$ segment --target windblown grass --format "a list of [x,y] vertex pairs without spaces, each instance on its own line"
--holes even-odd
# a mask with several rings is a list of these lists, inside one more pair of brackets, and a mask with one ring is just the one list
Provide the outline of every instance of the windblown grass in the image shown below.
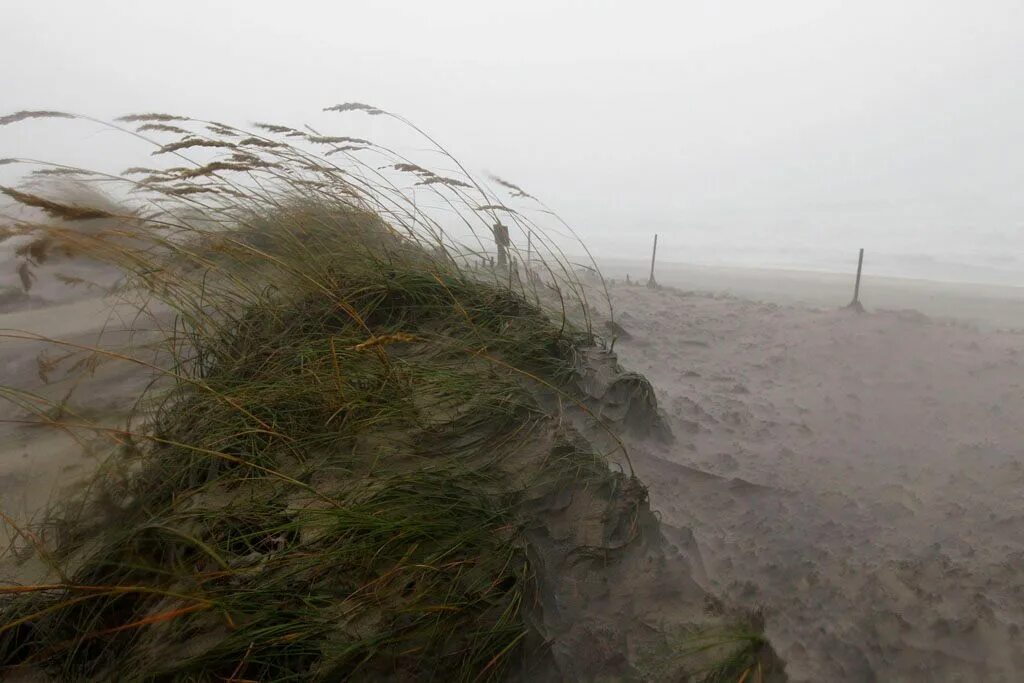
[[[50,572],[36,584],[0,587],[0,667],[46,673],[58,680],[499,680],[514,672],[525,680],[545,654],[545,637],[530,614],[539,609],[538,550],[528,539],[544,499],[592,487],[609,547],[584,543],[563,550],[570,568],[587,561],[607,566],[628,549],[647,495],[635,477],[610,472],[606,459],[571,427],[565,411],[583,412],[599,427],[580,390],[581,352],[602,342],[593,332],[593,313],[611,303],[595,300],[562,248],[575,238],[570,228],[517,184],[495,177],[496,184],[527,204],[511,207],[424,134],[449,168],[436,172],[370,140],[263,122],[246,129],[177,115],[132,113],[110,124],[63,112],[37,111],[0,117],[0,126],[56,117],[98,124],[150,142],[156,163],[115,173],[27,159],[3,160],[30,168],[30,186],[0,188],[13,203],[0,239],[18,239],[19,272],[27,290],[38,269],[56,258],[89,258],[114,265],[124,274],[117,293],[158,331],[159,363],[123,350],[52,340],[62,353],[39,359],[43,379],[61,362],[90,371],[105,362],[134,362],[154,379],[129,427],[90,423],[53,402],[13,386],[0,393],[55,428],[104,436],[114,452],[86,493],[56,505],[41,524],[28,528],[3,515],[16,532],[20,551],[37,555]],[[732,649],[721,639],[693,644],[671,668],[717,682],[752,675],[762,640]],[[512,257],[506,267],[494,267],[491,225],[511,223]],[[326,110],[386,117],[420,131],[399,116],[368,105],[349,102]],[[622,441],[608,428],[608,440],[631,471]],[[529,215],[554,216],[557,226],[544,229]]]
[[[24,276],[52,257],[84,256],[114,264],[125,272],[124,296],[140,296],[140,311],[163,328],[164,365],[146,367],[158,374],[139,428],[111,429],[65,419],[62,427],[105,433],[118,450],[87,495],[61,504],[31,536],[53,575],[40,584],[7,587],[0,633],[0,663],[45,671],[62,680],[321,680],[354,679],[481,680],[502,678],[521,654],[528,629],[523,616],[534,590],[523,533],[522,501],[571,478],[610,477],[601,457],[584,449],[538,402],[544,395],[570,403],[578,400],[570,386],[579,346],[594,343],[584,289],[554,240],[512,208],[501,214],[531,235],[531,255],[503,269],[480,268],[502,201],[472,178],[436,174],[366,140],[261,123],[254,132],[180,116],[144,114],[122,117],[112,128],[141,123],[134,135],[171,133],[180,139],[155,145],[154,155],[176,157],[181,167],[129,169],[120,175],[24,160],[112,194],[124,208],[117,212],[11,187],[2,189],[13,202],[60,220],[53,222],[11,212],[9,236],[21,238]],[[444,216],[432,216],[400,183],[405,175],[432,191]],[[56,112],[24,112],[0,119],[1,125],[37,118],[84,118]],[[44,399],[11,389],[7,395],[44,416]],[[66,349],[106,360],[123,353],[65,345]],[[200,149],[228,156],[194,160],[181,155]],[[333,109],[386,114],[363,104]],[[353,148],[376,157],[373,163],[353,157]],[[305,145],[329,148],[323,157]]]

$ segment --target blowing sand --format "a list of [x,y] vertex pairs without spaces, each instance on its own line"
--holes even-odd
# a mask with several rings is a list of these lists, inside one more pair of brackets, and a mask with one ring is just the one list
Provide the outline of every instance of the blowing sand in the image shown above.
[[[963,324],[934,321],[919,313],[874,311],[860,316],[843,310],[778,305],[727,296],[622,286],[611,288],[619,321],[632,336],[615,344],[623,365],[649,376],[676,437],[675,444],[635,443],[633,459],[671,538],[683,545],[695,537],[702,556],[707,587],[747,606],[766,608],[769,636],[795,680],[1017,680],[1024,661],[1020,630],[1024,617],[1024,333],[979,331]],[[7,423],[0,426],[0,506],[21,518],[39,514],[57,487],[81,480],[94,466],[71,439],[58,432]],[[0,328],[26,329],[91,345],[105,326],[108,336],[131,325],[98,299],[0,314]],[[71,405],[116,423],[147,381],[137,367],[112,365],[101,368],[77,396],[90,397],[89,403]],[[38,342],[0,341],[2,381],[59,397],[66,386],[45,384],[37,373]],[[24,413],[5,403],[0,418],[18,419]]]
[[612,288],[619,321],[632,336],[616,344],[623,364],[649,376],[678,439],[672,446],[645,445],[635,457],[639,476],[651,486],[652,503],[669,525],[694,531],[712,589],[766,608],[769,635],[795,680],[1018,680],[1024,664],[1020,627],[1024,620],[1024,333],[982,333],[965,325],[934,322],[916,312],[876,312],[860,315],[845,310],[796,308],[729,297],[622,286]]
[[[31,307],[0,314],[0,385],[17,388],[22,394],[5,393],[0,401],[0,509],[20,520],[35,518],[58,497],[60,489],[74,485],[94,472],[101,456],[111,445],[110,435],[73,429],[75,422],[92,422],[109,427],[120,427],[151,378],[148,369],[137,364],[103,358],[90,373],[69,372],[78,361],[86,362],[90,354],[81,350],[88,347],[124,350],[133,346],[140,348],[147,336],[126,306],[114,306],[108,299],[92,298],[46,307]],[[18,339],[27,332],[76,345],[55,344],[35,339]],[[65,428],[27,424],[50,418]],[[56,362],[47,370],[40,369],[40,358]],[[30,399],[27,394],[45,399],[49,404]]]

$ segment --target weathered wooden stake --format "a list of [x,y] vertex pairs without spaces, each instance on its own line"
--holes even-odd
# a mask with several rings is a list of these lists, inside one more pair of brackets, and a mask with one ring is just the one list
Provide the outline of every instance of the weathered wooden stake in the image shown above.
[[647,284],[648,288],[655,289],[658,287],[654,275],[656,253],[657,249],[658,235],[655,233],[652,254],[650,276]]
[[860,248],[859,253],[854,295],[849,307],[859,310],[863,310],[863,306],[859,301],[859,291],[861,279],[864,252],[864,248]]

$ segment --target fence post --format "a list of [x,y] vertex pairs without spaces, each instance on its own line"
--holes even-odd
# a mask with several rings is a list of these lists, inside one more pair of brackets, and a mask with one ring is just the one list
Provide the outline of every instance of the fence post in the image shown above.
[[658,235],[655,233],[652,254],[650,276],[647,285],[648,288],[655,289],[658,287],[654,276],[656,252],[657,250]]
[[862,305],[859,301],[859,293],[861,278],[864,253],[864,249],[860,248],[859,253],[857,271],[856,275],[854,295],[852,300],[848,307],[860,311],[864,310]]

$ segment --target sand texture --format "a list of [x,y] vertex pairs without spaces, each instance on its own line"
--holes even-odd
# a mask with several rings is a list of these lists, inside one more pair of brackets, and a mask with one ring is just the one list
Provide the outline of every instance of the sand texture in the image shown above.
[[639,477],[651,486],[652,504],[667,525],[694,533],[712,589],[766,608],[769,637],[787,663],[793,680],[1017,680],[1024,667],[1024,499],[1024,333],[983,333],[964,325],[934,322],[919,313],[878,311],[860,315],[844,310],[794,308],[722,296],[621,286],[612,289],[620,323],[631,336],[615,344],[623,364],[649,376],[677,439],[671,446],[648,442],[633,449]]
[[[664,535],[690,559],[687,571],[705,588],[747,608],[765,607],[768,636],[794,680],[922,680],[1013,681],[1024,667],[1024,498],[1024,333],[983,331],[912,312],[871,310],[863,316],[835,308],[793,307],[726,296],[618,285],[611,288],[619,322],[626,333],[614,345],[622,365],[648,377],[675,441],[659,438],[654,427],[627,430],[637,476],[650,488],[652,511],[661,518]],[[59,487],[72,486],[94,470],[95,461],[64,433],[5,421],[0,427],[0,494],[4,510],[20,519],[39,515]],[[29,330],[82,344],[123,344],[133,322],[101,299],[90,298],[54,306],[22,302],[0,315],[0,328]],[[68,407],[111,425],[122,419],[150,376],[139,366],[111,363],[98,368],[72,395]],[[58,399],[70,388],[59,367],[44,380],[37,365],[42,342],[0,340],[1,381]],[[25,411],[5,402],[0,410],[4,420],[26,419]]]

